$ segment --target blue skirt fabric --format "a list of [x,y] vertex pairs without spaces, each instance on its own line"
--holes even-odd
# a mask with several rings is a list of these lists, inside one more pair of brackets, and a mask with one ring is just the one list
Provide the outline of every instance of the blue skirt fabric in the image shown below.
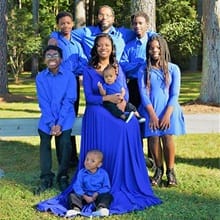
[[[78,168],[79,171],[84,165],[84,161],[87,151],[94,149],[98,149],[102,151],[104,155],[103,167],[109,174],[112,187],[111,192],[114,198],[110,208],[110,214],[121,214],[144,209],[156,205],[161,204],[161,200],[155,196],[151,186],[145,161],[144,156],[140,131],[140,127],[138,121],[135,117],[128,123],[111,115],[105,108],[99,105],[86,106],[86,110],[83,118],[81,142],[80,157]],[[51,199],[41,202],[37,206],[38,211],[50,211],[56,215],[64,216],[68,208],[67,198],[72,189],[71,186],[59,195]],[[86,206],[81,214],[90,215],[92,210],[91,206]],[[73,182],[76,176],[76,174],[72,181]]]

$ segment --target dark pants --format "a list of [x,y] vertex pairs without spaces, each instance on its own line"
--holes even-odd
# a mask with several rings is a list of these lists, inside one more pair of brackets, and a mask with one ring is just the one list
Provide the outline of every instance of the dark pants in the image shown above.
[[141,101],[139,89],[137,79],[128,79],[127,88],[128,86],[129,96],[129,102],[133,104],[137,109],[141,103]]
[[[109,207],[113,199],[113,196],[109,193],[102,193],[101,195],[100,193],[95,201],[95,205],[96,209],[103,208],[108,208],[109,210]],[[69,203],[70,209],[73,209],[75,207],[80,208],[78,209],[82,210],[82,207],[87,204],[85,200],[84,200],[82,196],[79,196],[73,193],[70,193],[69,198]]]
[[[72,147],[70,161],[70,166],[75,167],[77,166],[78,162],[77,151],[76,140],[76,136],[72,135],[71,138]],[[77,116],[79,108],[80,92],[80,85],[79,78],[80,77],[76,76],[77,90],[77,98],[74,104],[74,107],[76,116]]]
[[[119,118],[125,113],[119,109],[116,104],[113,103],[108,101],[104,101],[103,104],[103,106],[115,116]],[[126,103],[125,112],[137,111],[136,107],[130,103],[128,101],[127,105]]]
[[[129,102],[130,102],[137,108],[139,107],[141,103],[141,99],[139,89],[138,83],[137,79],[128,79],[127,88],[128,86],[129,94]],[[149,147],[148,148],[148,157],[152,158],[152,155],[149,149]],[[149,146],[149,144],[147,145]]]
[[[57,181],[59,181],[61,176],[68,176],[68,171],[70,158],[71,148],[71,142],[70,137],[71,133],[71,129],[68,130],[65,131],[64,130],[60,136],[55,136],[56,153],[57,157],[58,163]],[[40,165],[41,173],[40,178],[43,179],[51,179],[54,177],[54,173],[51,171],[52,165],[51,141],[52,137],[52,136],[47,134],[39,129],[38,128],[38,132],[40,136]]]

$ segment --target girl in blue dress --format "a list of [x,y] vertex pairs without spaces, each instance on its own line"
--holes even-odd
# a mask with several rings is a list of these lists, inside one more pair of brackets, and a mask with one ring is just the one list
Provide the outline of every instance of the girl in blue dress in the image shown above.
[[[139,123],[136,117],[132,117],[129,123],[126,123],[122,120],[114,116],[106,109],[102,106],[104,101],[110,101],[119,105],[121,104],[121,94],[116,94],[101,96],[97,85],[99,81],[104,84],[103,71],[107,65],[118,65],[115,57],[115,48],[111,37],[107,34],[101,34],[96,37],[91,53],[91,57],[90,64],[84,69],[83,78],[83,83],[86,102],[86,107],[82,123],[80,155],[78,169],[79,170],[84,167],[84,162],[87,152],[94,149],[100,150],[104,154],[104,159],[102,167],[108,172],[112,188],[110,192],[113,196],[113,200],[109,208],[110,214],[121,214],[131,212],[137,210],[142,210],[155,205],[161,204],[161,200],[154,195],[149,178],[144,157]],[[41,211],[45,211],[49,210],[56,214],[64,216],[69,208],[67,197],[71,193],[72,188],[68,187],[65,191],[56,197],[38,204],[37,208]],[[125,99],[128,100],[128,93],[125,78],[121,68],[118,66],[118,75],[117,80],[120,80],[126,91]],[[83,207],[81,214],[89,216],[92,215],[91,207]],[[71,186],[75,179],[78,171],[72,181]]]
[[148,41],[146,49],[146,64],[141,67],[139,71],[139,86],[141,97],[141,105],[139,111],[146,119],[142,132],[143,137],[147,137],[150,150],[156,163],[156,168],[155,173],[151,180],[153,186],[160,186],[164,172],[163,163],[163,157],[166,165],[167,185],[170,186],[177,186],[177,180],[174,172],[175,154],[175,146],[173,138],[173,135],[185,134],[185,128],[184,119],[178,100],[180,89],[180,80],[181,74],[178,66],[169,62],[170,58],[169,50],[165,39],[158,35],[154,36]]

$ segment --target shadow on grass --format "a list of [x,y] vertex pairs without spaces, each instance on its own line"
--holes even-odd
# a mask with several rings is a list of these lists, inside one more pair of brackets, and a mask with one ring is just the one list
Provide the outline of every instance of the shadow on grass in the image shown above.
[[27,109],[22,109],[8,108],[0,108],[0,112],[2,109],[2,111],[15,112],[19,112],[34,113],[39,113],[40,115],[40,111],[39,110]]
[[[0,168],[6,173],[4,178],[8,180],[17,184],[25,185],[33,193],[33,189],[37,187],[39,183],[40,168],[39,159],[39,146],[34,145],[21,141],[12,141],[0,140]],[[57,164],[56,160],[55,149],[52,149],[53,162],[52,169],[56,174],[57,168]]]
[[220,167],[220,159],[218,157],[214,158],[188,158],[176,156],[176,159],[175,159],[177,163],[183,163],[196,166],[201,167],[211,168],[215,168],[219,169]]

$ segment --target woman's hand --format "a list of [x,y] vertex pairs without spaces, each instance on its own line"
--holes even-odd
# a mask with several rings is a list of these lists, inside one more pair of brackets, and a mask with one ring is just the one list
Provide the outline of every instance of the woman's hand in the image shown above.
[[103,96],[103,101],[109,101],[116,104],[121,103],[123,100],[123,98],[121,94],[119,93],[117,93],[115,94]]
[[125,111],[126,103],[126,102],[127,101],[123,100],[121,102],[117,104],[117,106],[123,113]]

